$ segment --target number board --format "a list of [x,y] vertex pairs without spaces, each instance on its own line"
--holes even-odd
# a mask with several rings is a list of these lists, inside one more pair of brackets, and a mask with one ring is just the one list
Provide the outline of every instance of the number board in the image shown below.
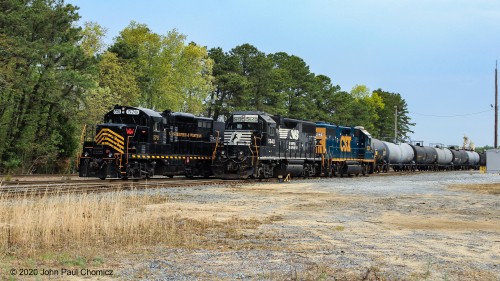
[[137,110],[127,109],[126,112],[126,114],[131,115],[139,115],[139,110]]
[[136,109],[129,109],[125,110],[125,112],[121,111],[123,110],[118,109],[114,109],[113,112],[113,114],[117,114],[117,115],[121,114],[134,115],[139,115],[140,113],[140,111]]
[[241,122],[250,123],[258,123],[258,115],[233,115],[233,122],[238,123],[243,123]]

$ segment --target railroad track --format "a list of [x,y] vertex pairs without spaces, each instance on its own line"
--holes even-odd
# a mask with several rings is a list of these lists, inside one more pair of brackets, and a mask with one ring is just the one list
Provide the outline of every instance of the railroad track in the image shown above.
[[[262,182],[277,182],[276,178],[268,179],[227,180],[214,179],[182,178],[154,178],[143,180],[126,180],[112,179],[104,180],[73,177],[63,176],[51,176],[53,175],[39,176],[22,176],[22,180],[14,180],[6,181],[0,179],[0,197],[38,196],[53,195],[72,193],[91,193],[116,191],[125,190],[137,190],[159,188],[189,187],[213,185],[226,185],[233,186],[243,184]],[[369,176],[402,176],[410,174],[417,174],[423,172],[390,172],[388,173],[374,173]],[[304,178],[293,178],[294,181],[304,179]],[[49,179],[44,181],[44,177]]]
[[233,185],[243,183],[249,181],[237,180],[196,179],[162,179],[134,180],[125,181],[121,180],[102,180],[62,181],[19,181],[3,183],[0,187],[0,197],[40,196],[51,195],[58,195],[72,193],[90,193],[105,192],[127,190],[137,190],[163,188],[186,187],[213,185],[218,185],[222,184],[229,185]]

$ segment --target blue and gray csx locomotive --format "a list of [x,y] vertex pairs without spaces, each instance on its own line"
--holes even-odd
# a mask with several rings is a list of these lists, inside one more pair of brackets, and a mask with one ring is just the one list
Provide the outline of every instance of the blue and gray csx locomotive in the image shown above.
[[84,137],[83,150],[79,158],[79,173],[80,177],[115,178],[144,178],[156,175],[161,175],[173,177],[174,175],[199,176],[211,176],[212,155],[218,139],[223,133],[223,123],[208,118],[198,117],[188,113],[179,113],[168,111],[159,112],[144,108],[121,106],[116,106],[104,116],[104,123],[88,129]]
[[365,174],[372,173],[374,169],[374,157],[371,147],[371,135],[360,127],[346,127],[325,123],[316,123],[253,111],[234,112],[227,121],[224,134],[224,143],[217,147],[213,166],[214,176],[222,178],[262,178],[294,176],[336,176]]

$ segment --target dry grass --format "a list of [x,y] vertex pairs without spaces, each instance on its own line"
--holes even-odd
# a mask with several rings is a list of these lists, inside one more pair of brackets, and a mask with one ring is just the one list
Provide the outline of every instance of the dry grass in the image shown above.
[[453,189],[455,189],[473,192],[480,193],[496,195],[500,195],[500,183],[485,183],[483,184],[458,184],[450,185],[449,187]]
[[160,214],[151,214],[149,206],[166,203],[169,199],[163,194],[148,194],[137,192],[116,192],[104,194],[66,194],[58,196],[7,198],[0,198],[0,251],[15,259],[37,258],[48,253],[76,253],[85,256],[118,249],[136,249],[158,245],[187,248],[209,248],[232,243],[233,240],[241,238],[241,230],[256,228],[261,222],[254,220],[241,220],[233,218],[222,222],[208,219],[196,220],[176,216],[167,211]]

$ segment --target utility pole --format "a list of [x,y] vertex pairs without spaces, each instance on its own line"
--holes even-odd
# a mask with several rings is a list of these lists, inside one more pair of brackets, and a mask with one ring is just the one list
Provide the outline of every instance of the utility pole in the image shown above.
[[397,109],[397,105],[394,106],[395,110],[394,121],[395,126],[394,131],[394,143],[397,143],[397,113],[398,115]]
[[496,60],[495,75],[495,116],[494,141],[494,148],[496,149],[498,146],[498,141],[497,143],[498,137],[498,87],[497,68],[497,62]]

